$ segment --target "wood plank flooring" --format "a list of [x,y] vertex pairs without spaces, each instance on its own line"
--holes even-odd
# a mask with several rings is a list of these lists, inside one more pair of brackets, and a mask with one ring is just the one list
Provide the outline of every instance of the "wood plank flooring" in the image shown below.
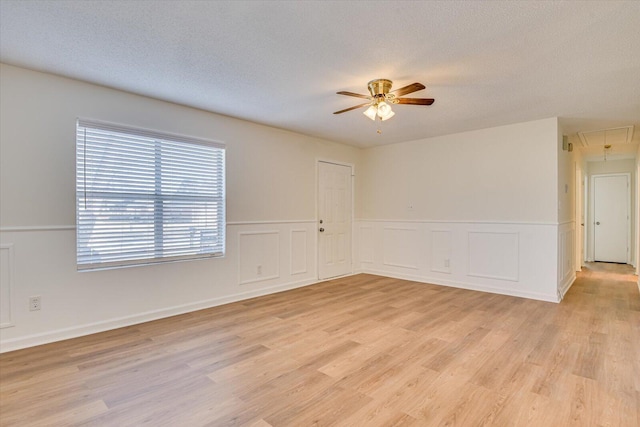
[[579,277],[561,304],[549,303],[386,278],[364,274],[85,337],[0,355],[0,426],[215,426],[238,425],[258,427],[279,426],[640,426],[640,295],[630,266],[591,264]]

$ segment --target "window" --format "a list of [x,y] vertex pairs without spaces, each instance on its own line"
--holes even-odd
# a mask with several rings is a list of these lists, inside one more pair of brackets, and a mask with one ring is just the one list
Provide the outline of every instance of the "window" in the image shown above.
[[77,123],[76,161],[77,261],[78,270],[84,270],[218,256],[225,255],[225,146],[214,142],[80,119]]

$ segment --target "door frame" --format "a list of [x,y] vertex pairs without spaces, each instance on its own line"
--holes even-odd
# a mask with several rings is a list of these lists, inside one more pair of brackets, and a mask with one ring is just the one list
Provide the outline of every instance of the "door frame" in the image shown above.
[[592,216],[587,223],[589,228],[589,237],[591,241],[590,250],[590,261],[595,261],[595,179],[599,177],[604,177],[625,176],[627,179],[626,203],[627,207],[627,252],[626,263],[631,265],[631,217],[633,216],[631,210],[631,174],[627,172],[622,172],[618,173],[596,174],[591,175],[590,180],[591,186],[589,196],[589,205]]
[[639,146],[638,153],[636,156],[636,171],[635,178],[636,176],[635,189],[635,209],[634,213],[635,221],[635,232],[633,237],[635,238],[635,249],[634,258],[636,275],[638,275],[638,287],[640,291],[640,148]]
[[355,164],[324,158],[316,158],[315,167],[315,191],[314,236],[316,257],[316,280],[319,280],[320,257],[319,238],[318,232],[319,224],[319,168],[320,163],[327,163],[351,168],[351,241],[349,254],[351,259],[351,271],[345,275],[336,277],[343,277],[354,274],[354,250],[355,246],[354,241],[355,220],[354,216],[355,206]]
[[574,190],[575,200],[574,206],[575,208],[575,235],[575,267],[574,265],[576,271],[581,271],[584,264],[585,257],[584,256],[584,227],[586,219],[584,209],[583,196],[584,198],[584,173],[580,162],[574,161],[575,185],[575,192]]
[[583,225],[582,229],[583,239],[583,260],[582,267],[588,262],[593,261],[589,255],[590,241],[589,232],[591,228],[589,224],[591,220],[591,213],[589,209],[591,184],[590,186],[589,176],[585,174],[583,178],[583,183],[584,187],[583,192]]

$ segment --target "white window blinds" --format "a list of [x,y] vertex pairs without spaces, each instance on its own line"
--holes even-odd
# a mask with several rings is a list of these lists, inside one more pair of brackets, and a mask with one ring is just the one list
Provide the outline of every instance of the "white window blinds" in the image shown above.
[[77,265],[80,270],[218,256],[223,256],[225,247],[225,145],[212,142],[80,119],[77,123],[76,157]]

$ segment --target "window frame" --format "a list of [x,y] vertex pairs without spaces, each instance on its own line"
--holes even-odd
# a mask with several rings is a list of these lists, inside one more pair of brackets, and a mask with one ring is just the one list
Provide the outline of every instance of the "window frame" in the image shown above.
[[[220,258],[225,256],[226,250],[226,144],[217,141],[103,121],[81,118],[77,118],[76,123],[75,183],[76,191],[76,267],[79,272],[177,262],[200,259]],[[135,193],[135,200],[147,200],[153,203],[153,256],[127,259],[90,262],[81,262],[80,248],[81,222],[80,214],[81,204],[88,202],[86,179],[88,169],[86,165],[86,144],[83,150],[83,162],[81,162],[80,147],[80,132],[83,128],[120,133],[136,138],[145,138],[154,139],[154,160],[145,165],[153,168],[154,193],[145,192],[91,191],[93,201],[97,199],[119,201],[129,199]],[[213,160],[212,167],[216,170],[220,183],[213,187],[213,194],[207,197],[184,194],[163,194],[162,185],[162,158],[157,156],[163,143],[180,145],[188,150],[188,146],[197,145],[219,150],[213,154],[222,158],[218,161]],[[217,239],[220,250],[179,255],[163,255],[164,244],[168,240],[164,233],[164,227],[170,222],[165,222],[164,214],[168,210],[164,203],[172,201],[184,202],[192,199],[196,208],[198,203],[222,204],[221,208],[215,210],[217,219],[209,229],[205,228],[199,230],[201,240],[203,231],[218,230],[214,234]],[[80,186],[80,173],[85,179],[84,187]],[[201,241],[199,249],[207,248]],[[119,224],[116,219],[113,224]],[[83,238],[88,237],[83,233]]]

